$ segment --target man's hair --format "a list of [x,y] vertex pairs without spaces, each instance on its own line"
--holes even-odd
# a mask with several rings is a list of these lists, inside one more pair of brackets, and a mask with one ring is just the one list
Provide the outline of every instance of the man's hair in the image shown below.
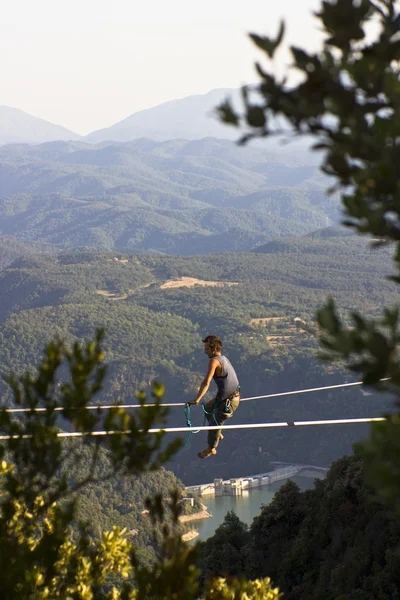
[[209,335],[202,339],[203,343],[208,343],[211,349],[218,352],[222,350],[222,343],[221,339],[217,336],[213,335]]

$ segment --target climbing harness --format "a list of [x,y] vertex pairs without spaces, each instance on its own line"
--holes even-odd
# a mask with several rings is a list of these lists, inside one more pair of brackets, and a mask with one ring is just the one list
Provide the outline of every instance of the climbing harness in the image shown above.
[[[218,395],[214,398],[212,406],[211,411],[207,410],[205,403],[201,403],[202,410],[204,415],[202,427],[206,425],[207,416],[212,416],[217,426],[221,425],[217,422],[216,413],[222,401],[225,404],[223,408],[223,413],[228,416],[232,413],[231,401],[235,396],[240,394],[240,386],[238,386],[234,392],[230,396],[224,400],[218,399]],[[186,420],[187,427],[192,429],[192,424],[190,418],[190,404],[186,403],[184,407],[184,411]],[[196,434],[200,432],[201,428],[197,430],[192,430],[188,432],[187,438],[185,443],[185,447],[188,447],[192,433]]]

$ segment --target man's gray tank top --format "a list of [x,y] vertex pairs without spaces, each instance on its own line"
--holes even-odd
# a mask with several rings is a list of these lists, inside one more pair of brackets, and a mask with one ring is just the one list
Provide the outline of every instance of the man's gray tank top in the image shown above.
[[217,397],[220,400],[225,400],[235,392],[239,385],[238,378],[235,371],[228,358],[224,356],[214,356],[220,363],[222,368],[222,372],[221,376],[215,376],[213,378],[218,388]]

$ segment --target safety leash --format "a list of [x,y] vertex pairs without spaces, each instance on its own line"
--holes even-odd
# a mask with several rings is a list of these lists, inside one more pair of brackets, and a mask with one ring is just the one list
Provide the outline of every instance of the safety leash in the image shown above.
[[[186,420],[186,426],[192,428],[192,425],[190,415],[191,410],[190,406],[187,402],[184,406],[184,412]],[[185,447],[188,447],[192,433],[199,433],[200,429],[196,431],[189,431],[187,435],[187,438],[185,443]],[[204,420],[203,425],[204,427],[205,422]]]
[[[207,415],[212,415],[214,419],[216,425],[220,425],[217,421],[215,416],[218,405],[215,401],[213,406],[212,411],[207,411],[205,406],[203,403],[201,404],[204,416],[203,421],[202,427],[204,427],[207,419]],[[184,406],[184,412],[186,420],[186,424],[189,429],[193,427],[191,420],[191,414],[190,416],[191,411],[190,404],[186,403]],[[200,429],[196,431],[189,431],[187,437],[185,444],[185,447],[188,447],[191,437],[192,433],[195,434],[199,433]]]

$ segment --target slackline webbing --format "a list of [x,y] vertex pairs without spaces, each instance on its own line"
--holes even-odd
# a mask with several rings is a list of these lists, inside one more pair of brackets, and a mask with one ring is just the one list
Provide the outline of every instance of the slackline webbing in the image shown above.
[[[241,402],[261,399],[266,399],[314,392],[363,385],[362,381],[357,382],[346,383],[314,388],[297,390],[251,397],[243,398],[240,400]],[[157,406],[155,403],[149,404],[131,404],[109,405],[87,406],[83,408],[86,410],[99,410],[115,408],[121,408],[125,409]],[[48,408],[40,407],[35,408],[21,408],[5,409],[6,412],[11,413],[42,412],[45,412]],[[166,407],[185,406],[186,403],[181,402],[179,403],[162,403],[161,406]],[[60,412],[64,410],[63,406],[52,409],[56,412]],[[380,381],[387,381],[391,378],[380,379]]]
[[[251,424],[226,425],[216,426],[203,426],[195,428],[181,427],[158,429],[149,429],[146,433],[157,433],[161,432],[170,433],[178,433],[198,431],[220,430],[249,429],[276,428],[285,427],[325,425],[354,424],[376,422],[381,422],[387,419],[383,417],[376,417],[374,418],[362,418],[342,419],[311,421],[292,421]],[[82,432],[58,432],[56,437],[63,438],[90,437],[95,437],[115,435],[128,435],[132,431],[104,431]],[[34,436],[30,434],[23,434],[21,435],[1,435],[0,440],[23,439],[30,439]],[[143,432],[143,430],[138,431]]]

